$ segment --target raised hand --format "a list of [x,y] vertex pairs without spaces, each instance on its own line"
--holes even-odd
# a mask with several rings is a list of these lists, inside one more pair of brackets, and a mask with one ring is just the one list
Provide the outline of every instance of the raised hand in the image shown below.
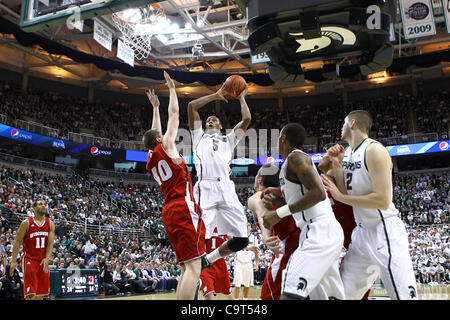
[[164,76],[166,81],[166,85],[167,85],[169,89],[175,89],[175,85],[174,82],[166,71],[164,71]]
[[160,105],[160,103],[158,97],[155,93],[154,89],[151,89],[146,92],[148,98],[150,102],[154,108],[158,108]]
[[330,193],[334,200],[340,201],[342,194],[337,187],[335,183],[330,180],[326,175],[322,174],[320,176],[326,190],[330,192]]
[[328,148],[327,153],[332,159],[335,158],[340,162],[343,160],[344,156],[345,150],[343,146],[339,144],[336,144],[329,149]]
[[247,94],[248,90],[248,85],[247,83],[245,89],[241,92],[237,98],[240,99],[238,100],[244,99]]
[[224,83],[221,87],[216,93],[217,98],[228,103],[228,100],[224,97],[228,94],[227,93],[225,89],[225,85]]

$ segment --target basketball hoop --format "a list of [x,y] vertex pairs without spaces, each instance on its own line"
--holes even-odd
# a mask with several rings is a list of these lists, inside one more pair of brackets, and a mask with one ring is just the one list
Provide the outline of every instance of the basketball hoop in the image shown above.
[[163,7],[157,3],[153,3],[146,6],[137,8],[132,8],[122,11],[110,14],[111,19],[122,34],[124,42],[128,47],[134,50],[136,58],[140,60],[147,58],[151,50],[151,39],[153,34],[152,25],[157,23],[165,17],[165,12]]

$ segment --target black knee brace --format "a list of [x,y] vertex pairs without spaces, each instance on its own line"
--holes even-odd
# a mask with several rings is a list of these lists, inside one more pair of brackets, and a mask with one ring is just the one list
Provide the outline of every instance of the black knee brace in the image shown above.
[[249,241],[248,237],[243,238],[235,237],[231,238],[233,239],[228,240],[227,245],[230,250],[234,252],[236,252],[243,249],[248,246],[249,242]]

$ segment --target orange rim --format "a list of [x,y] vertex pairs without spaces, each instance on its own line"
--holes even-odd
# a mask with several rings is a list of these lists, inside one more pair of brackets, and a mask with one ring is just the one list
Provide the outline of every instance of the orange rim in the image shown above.
[[[112,19],[116,19],[119,20],[124,23],[135,25],[153,24],[153,23],[157,21],[151,22],[152,21],[146,22],[134,22],[128,21],[118,16],[113,13],[111,13],[110,16]],[[165,15],[165,11],[163,7],[158,3],[153,3],[146,6],[152,6],[158,8],[161,12],[161,17],[164,17]]]

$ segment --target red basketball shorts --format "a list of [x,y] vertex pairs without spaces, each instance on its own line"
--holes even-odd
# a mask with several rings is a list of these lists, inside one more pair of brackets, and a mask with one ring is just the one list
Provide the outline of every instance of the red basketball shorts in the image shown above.
[[181,265],[194,259],[198,258],[205,253],[205,227],[202,219],[199,210],[195,210],[194,202],[187,200],[184,198],[177,198],[167,203],[162,210],[162,217],[168,238],[175,252],[178,261]]
[[33,295],[48,295],[50,286],[49,273],[43,270],[43,265],[41,265],[41,260],[34,260],[24,257],[23,257],[22,261],[22,265],[24,285],[24,296]]
[[226,263],[224,259],[220,259],[212,264],[211,268],[207,268],[203,270],[200,276],[201,282],[201,289],[205,297],[208,293],[213,293],[215,294],[220,293],[226,295],[231,294],[231,288],[230,279]]

